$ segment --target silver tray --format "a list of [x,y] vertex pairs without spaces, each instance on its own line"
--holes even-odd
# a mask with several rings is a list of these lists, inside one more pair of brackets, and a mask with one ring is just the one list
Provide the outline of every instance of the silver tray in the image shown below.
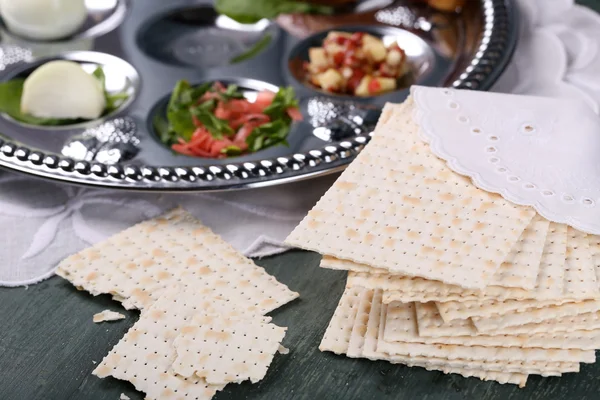
[[[40,127],[25,125],[0,114],[0,166],[15,171],[73,184],[146,191],[222,191],[260,187],[307,179],[343,170],[367,143],[381,107],[387,101],[400,102],[407,97],[408,88],[381,96],[362,99],[346,96],[327,95],[305,84],[297,66],[306,56],[307,48],[324,34],[318,33],[304,40],[296,39],[272,22],[264,21],[246,27],[214,13],[211,1],[115,0],[98,1],[88,0],[89,17],[81,31],[62,41],[33,43],[10,34],[1,23],[0,80],[5,81],[26,74],[49,59],[69,59],[80,63],[86,68],[105,67],[108,85],[113,88],[126,90],[132,95],[127,104],[99,121],[64,127]],[[406,53],[415,67],[414,84],[487,90],[499,76],[511,57],[517,38],[516,11],[510,0],[469,1],[461,14],[437,13],[415,2],[367,12],[364,25],[346,29],[362,29],[387,38],[396,38],[412,49]],[[154,126],[161,118],[171,90],[180,78],[196,83],[214,80],[237,83],[251,97],[257,90],[293,85],[300,98],[305,121],[294,124],[288,138],[289,146],[278,146],[249,155],[221,160],[194,158],[175,154],[158,140]],[[259,55],[246,61],[231,63],[232,58],[248,49],[267,34],[272,39]]]

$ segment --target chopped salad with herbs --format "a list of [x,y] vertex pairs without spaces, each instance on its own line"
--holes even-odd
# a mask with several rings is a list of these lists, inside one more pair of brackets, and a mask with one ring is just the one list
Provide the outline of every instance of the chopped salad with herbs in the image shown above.
[[298,102],[292,88],[280,88],[278,92],[264,91],[257,93],[255,101],[250,101],[236,85],[225,86],[219,82],[209,83],[198,86],[192,86],[184,79],[177,83],[170,99],[167,109],[167,120],[165,126],[155,125],[160,134],[161,141],[178,153],[190,156],[210,158],[225,158],[254,152],[278,145],[287,145],[286,139],[293,121],[303,120],[298,107]]

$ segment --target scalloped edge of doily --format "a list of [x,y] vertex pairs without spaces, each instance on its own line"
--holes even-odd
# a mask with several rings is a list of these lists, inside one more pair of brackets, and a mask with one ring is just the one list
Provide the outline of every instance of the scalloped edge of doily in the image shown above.
[[483,190],[500,195],[507,200],[518,205],[531,207],[543,217],[552,222],[565,224],[570,226],[585,233],[595,235],[600,235],[600,226],[590,225],[576,217],[558,214],[549,209],[544,205],[537,201],[533,202],[527,200],[505,188],[500,188],[488,182],[477,172],[465,167],[457,157],[453,156],[446,151],[442,143],[440,138],[427,133],[422,127],[425,116],[424,108],[427,108],[419,101],[418,87],[411,87],[411,96],[415,104],[413,115],[414,120],[419,124],[419,134],[422,140],[429,144],[431,152],[436,156],[442,159],[447,163],[448,167],[456,173],[470,178],[476,187]]

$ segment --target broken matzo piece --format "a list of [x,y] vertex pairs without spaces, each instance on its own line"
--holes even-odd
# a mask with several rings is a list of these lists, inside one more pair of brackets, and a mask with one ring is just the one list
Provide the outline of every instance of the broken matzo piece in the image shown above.
[[188,320],[199,309],[208,308],[219,309],[222,315],[235,315],[236,311],[227,302],[209,301],[195,291],[174,287],[165,292],[154,304],[142,313],[138,321],[114,347],[92,373],[97,376],[103,378],[110,376],[131,382],[138,390],[146,393],[147,398],[169,400],[181,399],[187,396],[192,399],[211,399],[217,391],[222,389],[225,385],[210,385],[203,378],[195,377],[186,378],[175,374],[171,367],[177,355],[172,343]]
[[352,262],[353,261],[339,259],[333,256],[323,255],[320,265],[321,268],[337,270],[341,270],[357,272],[362,272],[372,274],[394,274],[389,271],[385,269],[377,268],[364,264],[360,264]]
[[467,288],[484,288],[536,213],[531,209],[511,204],[500,196],[478,189],[467,179],[452,172],[443,161],[431,154],[427,145],[418,138],[418,126],[412,119],[410,106],[407,111],[395,116],[394,124],[398,128],[391,131],[389,125],[377,130],[372,140],[287,239],[288,244],[359,263],[364,263],[393,272],[445,282]]
[[542,321],[538,323],[531,323],[522,325],[512,326],[495,330],[493,334],[525,334],[570,332],[574,331],[583,330],[587,331],[600,329],[600,311],[596,312],[590,312],[577,315],[551,319]]
[[600,290],[599,284],[596,280],[596,268],[590,246],[589,235],[581,232],[571,227],[568,227],[567,236],[568,234],[565,268],[565,295],[568,296],[572,293],[582,296],[590,296],[586,298],[593,298],[597,297]]
[[558,306],[549,306],[541,308],[531,309],[518,313],[499,315],[487,317],[472,317],[471,319],[479,332],[493,332],[500,329],[521,325],[535,323],[539,323],[548,320],[581,314],[600,311],[600,301],[591,300],[580,302],[563,304]]
[[347,352],[347,356],[353,358],[359,358],[363,357],[364,344],[367,332],[367,328],[370,315],[371,306],[374,300],[373,296],[381,296],[380,292],[371,290],[363,289],[359,296],[356,316],[354,320]]
[[459,359],[479,361],[498,361],[545,362],[576,362],[593,363],[595,359],[594,351],[571,349],[552,349],[503,347],[493,346],[487,347],[475,345],[468,345],[469,337],[465,337],[462,343],[450,345],[436,344],[430,344],[418,342],[419,338],[416,329],[412,333],[413,341],[401,341],[389,342],[385,340],[378,342],[377,350],[385,353],[406,356],[418,356],[438,358]]
[[554,300],[505,300],[501,301],[491,300],[475,301],[435,303],[444,321],[449,322],[456,320],[462,320],[474,317],[488,317],[517,312],[517,313],[538,308],[542,308],[550,306],[556,306],[568,303],[576,302],[576,300],[568,299],[558,299]]
[[336,354],[347,354],[349,344],[355,318],[356,318],[358,305],[363,291],[361,288],[346,288],[340,300],[332,318],[327,328],[318,350],[332,352]]
[[500,267],[496,272],[488,285],[494,286],[522,288],[528,290],[535,288],[544,246],[549,227],[549,221],[537,214],[536,214],[521,235]]
[[[488,284],[503,287],[514,287],[526,289],[533,289],[536,284],[541,258],[549,227],[549,222],[537,214],[535,216],[514,245],[507,257]],[[345,270],[373,275],[377,278],[385,279],[385,274],[395,276],[413,286],[413,290],[417,290],[418,286],[435,285],[443,289],[446,285],[441,282],[430,281],[424,282],[413,277],[403,277],[397,274],[393,274],[386,270],[369,266],[365,264],[358,264],[348,260],[341,260],[331,256],[324,255],[321,262],[321,267],[330,269]],[[463,288],[455,287],[446,289],[454,290],[459,293],[464,292]],[[478,296],[484,295],[476,291],[471,291]]]
[[287,328],[280,327],[258,318],[226,316],[201,312],[194,315],[187,325],[182,328],[173,345],[177,353],[177,357],[173,363],[173,370],[178,374],[184,377],[190,377],[194,375],[203,378],[210,384],[226,384],[232,382],[239,383],[246,380],[255,383],[263,379],[285,335]]
[[[449,323],[444,322],[440,316],[436,306],[431,303],[414,303],[414,311],[416,311],[419,340],[429,344],[443,344],[454,345],[467,344],[471,346],[536,348],[549,349],[569,349],[592,350],[600,348],[600,330],[577,330],[569,332],[545,332],[530,334],[497,334],[493,332],[486,334],[478,334],[474,326],[470,320],[456,320]],[[386,341],[410,341],[416,339],[405,332],[404,314],[408,312],[411,305],[392,303],[387,308],[386,331],[384,336]]]
[[414,301],[422,302],[437,301],[447,303],[459,303],[468,301],[477,302],[488,300],[499,301],[505,299],[538,299],[543,300],[564,298],[566,292],[571,297],[577,298],[579,296],[574,292],[569,290],[565,291],[565,269],[567,234],[567,225],[550,223],[538,272],[536,288],[529,291],[524,289],[489,286],[482,290],[465,289],[455,285],[443,284],[437,281],[393,275],[350,272],[348,278],[348,286],[360,286],[370,288],[380,288],[385,290],[384,297],[384,302],[388,304],[393,301],[409,302]]
[[596,275],[596,279],[600,284],[600,235],[589,235],[587,236],[589,243],[590,249],[592,256],[593,263],[595,266]]
[[124,308],[145,308],[152,304],[165,289],[173,285],[181,285],[204,293],[208,296],[216,296],[226,292],[230,300],[258,309],[260,313],[267,313],[296,298],[298,294],[289,289],[241,254],[221,238],[183,209],[176,209],[158,218],[143,222],[65,260],[59,265],[58,274],[93,294],[109,293],[123,300]]
[[[396,304],[396,311],[395,318],[390,319],[386,314],[385,329],[388,323],[401,324],[404,329],[396,329],[393,335],[388,334],[387,338],[393,337],[394,341],[387,340],[384,330],[383,340],[378,341],[377,350],[388,354],[410,356],[419,356],[439,358],[460,359],[479,361],[503,361],[546,362],[571,362],[575,363],[585,360],[591,361],[594,356],[593,351],[589,354],[576,348],[572,350],[548,350],[532,346],[525,348],[520,348],[518,340],[512,342],[516,347],[505,346],[497,344],[502,338],[487,339],[476,336],[467,336],[449,337],[444,339],[438,338],[427,338],[419,336],[417,329],[417,321],[414,304]],[[579,343],[597,342],[598,338],[596,333],[596,337]],[[391,305],[387,305],[388,310]]]
[[[372,299],[373,303],[369,311],[369,317],[366,330],[364,341],[362,341],[363,347],[363,357],[373,360],[386,360],[393,363],[400,363],[411,367],[415,366],[425,368],[429,370],[439,370],[445,373],[456,373],[465,376],[476,376],[483,380],[494,380],[500,383],[512,383],[520,386],[524,386],[527,379],[527,375],[518,373],[513,373],[490,371],[479,368],[466,368],[459,365],[464,360],[453,360],[418,357],[390,356],[391,355],[377,351],[377,342],[382,339],[384,329],[382,325],[385,320],[383,307],[386,307],[381,301],[381,291],[375,290]],[[451,365],[454,361],[455,365]]]
[[[536,288],[530,291],[516,288],[502,288],[494,286],[487,286],[483,292],[484,296],[477,296],[477,291],[465,290],[449,285],[440,285],[432,281],[416,281],[410,285],[399,277],[383,277],[379,274],[365,274],[349,273],[348,286],[359,285],[370,287],[385,285],[384,303],[409,299],[421,302],[437,301],[445,303],[446,308],[462,309],[461,302],[476,302],[514,300],[536,300],[543,301],[560,300],[556,303],[567,301],[578,301],[600,298],[600,286],[592,277],[595,262],[589,262],[592,249],[578,233],[571,231],[571,235],[567,236],[567,226],[563,224],[550,223],[548,234],[541,261]],[[567,260],[567,242],[569,242],[569,260]],[[587,239],[589,244],[593,236],[588,235]]]
[[126,316],[120,313],[113,311],[109,310],[105,310],[101,312],[94,314],[93,318],[93,322],[96,323],[104,322],[109,321],[114,321],[124,319],[126,318]]
[[[359,307],[359,312],[368,313],[368,321],[357,318],[353,330],[353,336],[362,332],[365,337],[361,340],[352,337],[350,342],[360,345],[351,352],[349,348],[348,355],[352,357],[360,357],[360,350],[362,345],[362,356],[374,360],[385,360],[395,363],[400,363],[410,366],[418,366],[430,369],[442,370],[446,368],[476,370],[489,372],[532,373],[548,376],[556,376],[564,372],[575,372],[579,370],[579,363],[544,362],[494,361],[483,360],[479,361],[459,359],[452,359],[431,357],[398,355],[385,353],[377,350],[377,344],[384,339],[384,334],[386,318],[386,305],[381,303],[381,291],[376,290],[369,296],[361,296],[362,301]],[[367,304],[371,298],[372,304]],[[416,331],[414,325],[412,331]]]

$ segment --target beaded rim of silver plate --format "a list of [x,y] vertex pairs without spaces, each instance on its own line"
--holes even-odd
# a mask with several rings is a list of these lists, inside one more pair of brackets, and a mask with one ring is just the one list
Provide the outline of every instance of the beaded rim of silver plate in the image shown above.
[[[10,79],[49,59],[74,59],[82,64],[105,65],[116,63],[114,80],[119,88],[130,91],[131,99],[113,114],[103,119],[76,126],[48,129],[23,125],[5,116],[0,116],[0,166],[15,171],[68,183],[110,188],[147,191],[221,191],[254,188],[302,180],[342,171],[369,141],[373,125],[373,110],[387,101],[402,101],[407,95],[407,89],[368,101],[351,98],[339,99],[302,86],[290,76],[287,65],[289,60],[307,40],[288,39],[293,43],[283,52],[278,42],[286,33],[272,23],[266,23],[264,28],[275,34],[276,42],[269,45],[265,56],[284,58],[276,81],[269,81],[269,76],[276,76],[274,71],[262,71],[263,76],[252,76],[252,70],[260,75],[260,64],[245,63],[228,69],[217,62],[203,70],[171,60],[161,62],[141,49],[140,40],[147,40],[146,46],[154,48],[171,38],[140,38],[139,34],[154,23],[174,24],[175,18],[168,17],[185,6],[184,0],[174,0],[168,7],[157,0],[145,0],[156,5],[154,13],[147,11],[154,8],[149,4],[139,12],[129,9],[120,26],[115,27],[96,17],[99,27],[108,26],[109,33],[87,27],[96,37],[81,33],[74,51],[68,47],[39,58],[33,54],[40,45],[17,40],[3,41],[0,47],[0,81]],[[153,85],[156,76],[181,77],[196,83],[213,80],[223,80],[238,84],[250,93],[264,88],[291,85],[298,89],[304,115],[310,120],[295,130],[290,148],[269,149],[246,157],[218,160],[198,159],[173,155],[159,144],[150,122],[150,114],[160,111],[169,93],[167,89],[174,81]],[[517,40],[517,22],[515,6],[508,0],[480,0],[481,35],[467,64],[452,80],[438,85],[481,90],[487,90],[499,76],[510,59]],[[102,45],[102,34],[120,38],[120,50],[114,52]],[[114,10],[121,17],[124,7],[135,8],[136,1],[114,0]],[[346,134],[334,138],[332,124],[342,121]],[[206,32],[214,32],[215,20],[207,21],[195,21]],[[229,51],[241,42],[234,36],[225,38]],[[374,33],[390,34],[392,27],[371,27]],[[198,34],[184,30],[181,37],[189,42]],[[104,10],[103,19],[115,22],[115,15]],[[56,135],[54,142],[63,141],[58,147],[43,135]],[[326,117],[310,110],[328,110]],[[245,70],[251,75],[246,78],[230,78],[244,75]],[[432,82],[418,80],[414,83],[436,84]],[[147,161],[147,157],[158,160],[155,164]],[[130,18],[133,14],[141,18]]]

